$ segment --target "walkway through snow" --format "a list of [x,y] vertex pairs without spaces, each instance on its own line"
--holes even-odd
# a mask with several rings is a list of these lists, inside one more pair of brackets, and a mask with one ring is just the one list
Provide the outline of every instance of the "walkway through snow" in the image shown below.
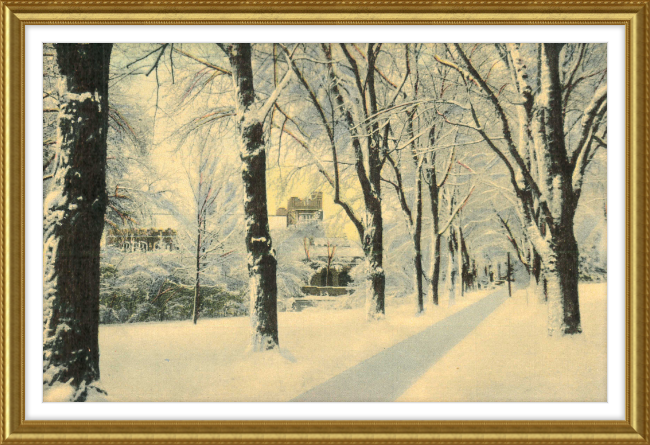
[[419,379],[423,374],[452,348],[470,333],[507,298],[507,288],[503,287],[488,296],[440,321],[428,328],[390,347],[370,358],[352,367],[295,398],[292,402],[393,402]]

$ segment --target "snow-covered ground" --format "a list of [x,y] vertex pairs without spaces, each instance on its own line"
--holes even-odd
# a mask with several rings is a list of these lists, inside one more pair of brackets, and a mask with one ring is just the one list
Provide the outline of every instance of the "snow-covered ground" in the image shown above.
[[[444,303],[418,317],[414,316],[414,304],[388,304],[385,321],[365,323],[363,310],[330,310],[308,309],[302,312],[279,314],[281,352],[265,353],[247,352],[249,329],[247,318],[201,319],[195,327],[190,321],[112,325],[100,326],[100,339],[102,386],[108,391],[108,401],[287,401],[485,296],[489,292],[483,291],[470,294],[451,307]],[[585,284],[580,287],[584,334],[579,336],[551,338],[546,337],[546,306],[537,303],[522,290],[499,307],[470,334],[425,373],[399,400],[412,401],[605,401],[606,394],[606,284]]]
[[483,297],[492,291],[481,291],[468,294],[451,307],[444,299],[439,307],[427,309],[424,315],[415,316],[415,301],[387,301],[386,319],[370,323],[365,321],[363,309],[339,310],[323,310],[312,308],[299,312],[279,313],[280,340],[281,352],[252,353],[247,350],[249,338],[248,317],[208,319],[200,319],[195,327],[191,321],[105,325],[100,326],[100,366],[102,387],[108,391],[108,401],[287,401],[343,371],[452,314]]
[[581,284],[579,288],[583,334],[575,336],[549,337],[545,335],[546,317],[546,306],[538,304],[533,298],[527,298],[525,289],[518,291],[470,334],[423,375],[398,401],[411,402],[443,401],[448,402],[495,402],[499,401],[524,402],[603,402],[607,400],[606,371],[606,283],[598,284]]

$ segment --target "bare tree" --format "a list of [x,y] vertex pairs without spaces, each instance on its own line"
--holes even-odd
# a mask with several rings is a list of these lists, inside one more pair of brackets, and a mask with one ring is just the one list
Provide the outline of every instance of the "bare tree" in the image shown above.
[[[237,195],[237,186],[229,180],[234,170],[221,149],[208,146],[214,139],[214,135],[225,131],[221,126],[217,126],[213,131],[207,131],[193,139],[194,143],[187,154],[185,162],[185,171],[192,193],[192,212],[195,220],[186,222],[185,226],[188,230],[186,239],[190,240],[188,247],[193,255],[195,266],[195,283],[192,318],[195,325],[199,317],[202,305],[201,290],[201,276],[204,271],[214,260],[218,260],[217,251],[223,251],[224,242],[235,232],[231,219],[234,212],[233,204]],[[178,220],[185,220],[182,214],[178,214]]]
[[242,175],[245,194],[244,209],[246,224],[246,245],[248,254],[249,288],[251,299],[252,349],[256,351],[272,349],[278,347],[279,343],[277,317],[277,279],[276,274],[277,264],[269,230],[268,219],[266,181],[266,132],[264,126],[266,120],[281,91],[289,83],[292,71],[288,70],[282,81],[263,105],[256,104],[252,62],[252,44],[222,44],[222,48],[229,58],[231,66],[236,98],[236,112],[237,138],[242,160]]
[[[573,51],[570,56],[564,49],[570,47],[563,44],[539,44],[527,49],[530,63],[526,64],[520,45],[497,46],[496,57],[501,59],[508,69],[518,73],[516,87],[516,106],[524,108],[519,115],[519,141],[515,140],[506,111],[509,104],[486,80],[488,74],[482,75],[460,45],[448,45],[449,52],[458,63],[438,57],[439,62],[454,69],[459,75],[464,86],[470,122],[457,124],[477,131],[507,167],[529,238],[541,259],[549,298],[549,333],[577,334],[581,332],[578,292],[578,247],[574,232],[574,216],[582,189],[584,176],[596,150],[600,147],[606,147],[606,131],[604,125],[607,107],[606,99],[607,87],[601,85],[606,73],[584,73],[583,79],[595,77],[595,82],[584,82],[591,90],[591,99],[582,109],[580,124],[566,129],[568,104],[576,87],[577,73],[585,69],[583,51]],[[495,114],[506,147],[491,137],[486,130],[486,122],[480,118],[488,108]],[[532,84],[532,66],[537,66],[537,84]]]
[[[331,155],[332,175],[326,168],[309,140],[304,140],[283,127],[284,131],[295,139],[313,158],[322,174],[333,189],[335,203],[341,206],[357,231],[365,255],[367,268],[366,283],[366,311],[368,320],[384,318],[385,274],[383,267],[383,225],[381,199],[381,171],[386,159],[390,129],[389,115],[381,114],[383,110],[391,108],[399,96],[408,76],[408,70],[400,83],[391,85],[392,91],[384,105],[380,104],[376,78],[387,79],[378,69],[377,62],[382,45],[368,44],[364,51],[356,45],[340,44],[335,47],[328,44],[321,44],[318,54],[323,60],[318,65],[325,65],[324,80],[319,80],[306,76],[306,68],[301,69],[296,62],[291,62],[291,66],[308,96],[326,136]],[[352,163],[361,194],[365,218],[359,217],[352,206],[342,198],[341,185],[341,171],[344,165],[340,158],[341,148],[352,148]],[[343,127],[346,134],[344,141],[336,140],[335,131],[336,127]],[[320,83],[328,95],[322,99],[314,85]],[[346,60],[345,68],[351,75],[340,73],[342,60]],[[295,120],[284,113],[285,117],[295,125]],[[334,55],[336,50],[341,60],[335,60]],[[329,107],[332,111],[327,113]]]
[[[394,149],[386,154],[386,159],[392,168],[395,180],[383,179],[393,186],[399,201],[414,248],[413,260],[415,272],[414,278],[416,295],[417,313],[422,313],[424,309],[424,273],[422,253],[423,205],[423,167],[427,159],[426,150],[422,150],[420,142],[421,131],[420,124],[422,120],[419,115],[417,105],[412,108],[406,108],[406,136],[408,140],[406,144],[400,144],[400,140],[396,140]],[[410,148],[410,159],[413,165],[413,192],[412,207],[408,204],[403,177],[404,166],[401,161],[401,149]],[[411,80],[412,95],[411,100],[417,102],[420,86],[417,53],[414,58],[413,69],[411,67],[411,52],[407,43],[405,49],[405,56],[406,76],[410,76]],[[393,159],[395,155],[399,156],[398,160]]]

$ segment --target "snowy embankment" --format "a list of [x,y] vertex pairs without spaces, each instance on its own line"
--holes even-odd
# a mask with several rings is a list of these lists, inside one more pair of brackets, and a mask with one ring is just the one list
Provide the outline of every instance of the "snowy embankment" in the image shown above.
[[400,304],[393,300],[387,303],[386,320],[369,323],[364,320],[364,309],[330,310],[308,309],[302,312],[287,312],[279,314],[281,352],[252,353],[247,350],[250,332],[248,317],[208,319],[200,319],[195,326],[190,321],[112,325],[100,326],[100,357],[101,383],[111,401],[288,401],[315,386],[478,300],[493,291],[481,291],[468,294],[451,307],[444,300],[439,307],[428,307],[425,315],[415,316],[414,297]]
[[405,393],[396,401],[411,402],[443,401],[448,402],[603,402],[607,401],[606,342],[607,332],[606,283],[594,284],[581,284],[579,289],[583,334],[574,336],[550,337],[546,335],[546,306],[527,296],[525,290],[519,290],[513,297],[504,303],[469,335],[432,367]]

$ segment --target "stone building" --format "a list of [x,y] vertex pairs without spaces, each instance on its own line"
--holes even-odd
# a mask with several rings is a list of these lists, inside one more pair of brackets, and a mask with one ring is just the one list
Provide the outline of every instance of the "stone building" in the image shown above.
[[269,216],[270,225],[278,227],[284,224],[286,227],[309,221],[319,220],[323,220],[323,205],[322,192],[313,192],[308,198],[302,199],[295,197],[288,198],[287,207],[281,207],[277,209],[276,214]]

